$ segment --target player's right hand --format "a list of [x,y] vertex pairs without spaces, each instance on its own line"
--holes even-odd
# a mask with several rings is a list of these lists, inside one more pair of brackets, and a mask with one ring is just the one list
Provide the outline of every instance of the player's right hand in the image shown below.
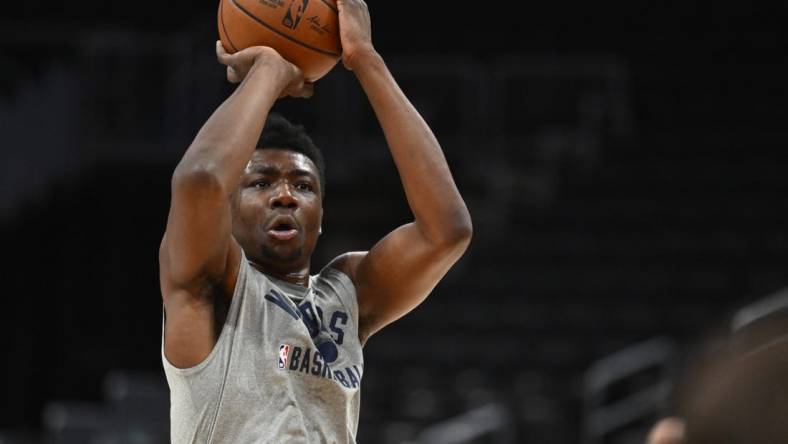
[[293,96],[307,98],[313,95],[313,83],[305,82],[302,71],[298,67],[286,60],[273,48],[261,46],[249,47],[232,54],[227,53],[221,42],[217,41],[216,46],[217,60],[227,67],[227,80],[232,83],[241,83],[254,66],[261,65],[276,68],[276,72],[282,75],[275,77],[280,80],[278,87],[280,92],[279,97]]

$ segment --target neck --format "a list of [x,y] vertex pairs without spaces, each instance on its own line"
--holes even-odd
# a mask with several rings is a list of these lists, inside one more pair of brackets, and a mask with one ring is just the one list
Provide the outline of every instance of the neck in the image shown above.
[[290,283],[306,287],[308,287],[309,279],[309,266],[308,264],[296,270],[291,270],[287,271],[279,270],[273,268],[253,261],[249,261],[254,268],[263,273],[284,281]]

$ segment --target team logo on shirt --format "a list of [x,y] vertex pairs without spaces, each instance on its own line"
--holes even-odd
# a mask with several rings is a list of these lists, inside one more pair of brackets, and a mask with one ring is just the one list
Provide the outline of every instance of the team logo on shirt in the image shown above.
[[347,312],[341,311],[335,311],[326,317],[321,307],[307,300],[296,306],[287,296],[272,288],[263,298],[280,308],[295,321],[300,321],[306,328],[313,342],[314,348],[285,344],[280,344],[278,356],[278,369],[284,369],[336,381],[339,384],[348,389],[355,389],[359,387],[363,372],[363,364],[342,367],[338,364],[336,369],[332,368],[339,359],[339,347],[343,344],[348,323],[351,319]]
[[[272,288],[263,298],[282,309],[295,320],[300,320],[306,327],[311,337],[315,342],[325,361],[331,363],[337,360],[339,351],[338,346],[342,344],[345,336],[345,329],[350,318],[346,312],[340,311],[333,312],[330,317],[324,318],[322,307],[312,304],[309,300],[297,305],[289,301],[286,296]],[[327,324],[324,319],[331,319]]]
[[279,349],[278,360],[278,369],[282,369],[286,368],[290,349],[290,346],[286,344],[282,344]]

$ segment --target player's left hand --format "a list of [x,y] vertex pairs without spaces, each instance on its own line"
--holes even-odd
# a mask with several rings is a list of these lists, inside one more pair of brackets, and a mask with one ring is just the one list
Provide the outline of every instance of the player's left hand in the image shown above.
[[372,43],[371,30],[371,21],[369,11],[367,5],[364,0],[337,0],[337,5],[339,13],[339,23],[340,37],[342,49],[342,60],[345,67],[350,70],[353,70],[355,61],[364,58],[360,55],[376,52]]

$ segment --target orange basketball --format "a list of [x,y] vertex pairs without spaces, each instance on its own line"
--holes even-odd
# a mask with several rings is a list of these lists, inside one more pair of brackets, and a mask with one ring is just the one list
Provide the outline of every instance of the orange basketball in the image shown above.
[[220,0],[218,15],[218,26],[220,39],[227,52],[232,53],[251,46],[269,46],[275,49],[286,59],[300,68],[303,72],[306,80],[315,81],[330,71],[337,63],[341,55],[339,32],[338,12],[335,0]]

